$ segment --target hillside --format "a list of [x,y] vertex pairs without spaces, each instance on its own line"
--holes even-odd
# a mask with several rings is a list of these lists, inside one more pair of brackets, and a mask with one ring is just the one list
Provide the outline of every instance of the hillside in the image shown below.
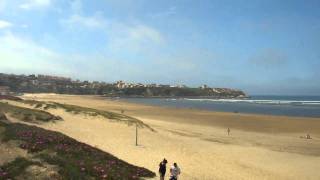
[[96,81],[92,82],[86,81],[72,80],[71,78],[42,75],[23,75],[1,74],[0,72],[0,87],[2,87],[3,91],[10,91],[16,93],[51,93],[66,94],[89,95],[121,96],[132,97],[196,97],[227,98],[245,97],[246,95],[243,91],[226,88],[211,88],[204,85],[203,87],[195,88],[188,87],[181,85],[178,86],[155,84],[127,83],[120,81],[113,83],[98,82]]

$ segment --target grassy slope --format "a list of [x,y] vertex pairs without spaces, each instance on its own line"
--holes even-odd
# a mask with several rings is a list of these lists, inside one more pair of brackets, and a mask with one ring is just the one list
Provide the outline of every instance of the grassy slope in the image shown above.
[[60,120],[62,120],[61,117],[53,115],[45,111],[32,109],[20,107],[8,104],[9,103],[0,102],[0,112],[7,114],[8,114],[13,117],[23,121],[34,123],[45,122]]
[[22,100],[24,101],[20,101],[20,102],[33,106],[34,108],[46,110],[51,109],[55,109],[59,108],[63,109],[67,112],[73,113],[76,114],[82,113],[91,116],[102,116],[102,117],[116,121],[127,123],[129,125],[137,124],[139,128],[146,128],[150,130],[155,132],[155,130],[148,125],[144,123],[140,120],[126,115],[107,111],[99,110],[91,108],[83,107],[74,105],[64,104],[53,102],[46,102],[31,100]]

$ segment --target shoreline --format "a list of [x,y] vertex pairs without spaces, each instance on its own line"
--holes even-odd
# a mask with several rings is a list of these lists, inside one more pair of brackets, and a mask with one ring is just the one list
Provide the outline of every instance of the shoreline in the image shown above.
[[[284,115],[278,114],[280,115],[274,114],[270,114],[264,113],[266,114],[253,112],[252,113],[248,112],[232,111],[223,111],[206,109],[202,108],[192,107],[181,107],[166,105],[155,105],[146,103],[142,103],[126,101],[126,99],[120,99],[116,99],[122,102],[135,104],[138,105],[143,105],[155,107],[166,108],[170,109],[171,108],[175,109],[188,110],[204,111],[220,113],[237,114],[247,115],[264,116],[272,116],[279,117],[298,118],[307,118],[320,119],[320,116],[309,116],[299,115],[301,116],[293,115]],[[108,99],[107,97],[107,101],[108,100],[114,101],[112,99]]]
[[[223,113],[246,114],[256,115],[277,116],[293,117],[308,118],[320,118],[320,106],[306,105],[303,106],[291,104],[282,104],[276,103],[272,104],[270,103],[264,104],[259,103],[245,102],[247,100],[239,99],[222,99],[222,101],[217,100],[217,102],[211,99],[195,99],[196,101],[191,100],[183,98],[179,99],[155,98],[104,98],[107,100],[118,100],[124,102],[150,106],[169,108],[182,109],[193,109],[201,111],[219,112]],[[265,100],[264,101],[282,101],[282,100]],[[261,101],[263,100],[248,100],[251,101]],[[232,102],[234,101],[241,101],[239,102]],[[289,100],[283,100],[284,102]]]
[[[73,95],[51,94],[28,94],[24,96],[29,98],[35,95],[36,99],[45,100],[51,100],[79,105],[79,103],[71,97],[78,97],[92,101],[96,101],[96,103],[84,104],[81,100],[81,106],[87,106],[103,110],[105,108],[118,113],[124,110],[126,114],[131,116],[158,120],[166,122],[174,122],[186,124],[195,124],[203,126],[207,126],[225,128],[233,128],[241,130],[256,132],[277,133],[312,133],[320,136],[320,125],[320,118],[314,117],[299,117],[289,116],[271,115],[261,114],[222,112],[191,108],[193,109],[158,106],[129,102],[118,99],[111,100],[100,96],[84,95]],[[99,105],[103,102],[103,106]]]
[[[247,99],[251,97],[252,96],[237,96],[239,97],[229,96],[230,97],[226,96],[142,96],[138,95],[122,96],[111,96],[99,95],[95,95],[105,98],[137,98],[146,99],[150,98],[161,99],[173,98],[174,99],[184,99],[188,98],[193,99],[227,99]],[[88,96],[90,96],[89,94]]]

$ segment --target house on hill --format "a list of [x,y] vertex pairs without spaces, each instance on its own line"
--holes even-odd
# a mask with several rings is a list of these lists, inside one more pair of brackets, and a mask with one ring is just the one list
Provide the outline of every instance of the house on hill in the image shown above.
[[0,95],[9,95],[10,93],[10,88],[7,86],[0,86]]

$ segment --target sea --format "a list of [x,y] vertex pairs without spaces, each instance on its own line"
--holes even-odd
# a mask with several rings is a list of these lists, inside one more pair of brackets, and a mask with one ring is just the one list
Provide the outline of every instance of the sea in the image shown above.
[[261,96],[251,96],[250,98],[242,99],[218,99],[196,98],[120,98],[120,100],[135,103],[157,106],[180,108],[196,109],[214,111],[222,112],[245,113],[255,114],[274,115],[288,116],[303,117],[320,117],[320,96]]

